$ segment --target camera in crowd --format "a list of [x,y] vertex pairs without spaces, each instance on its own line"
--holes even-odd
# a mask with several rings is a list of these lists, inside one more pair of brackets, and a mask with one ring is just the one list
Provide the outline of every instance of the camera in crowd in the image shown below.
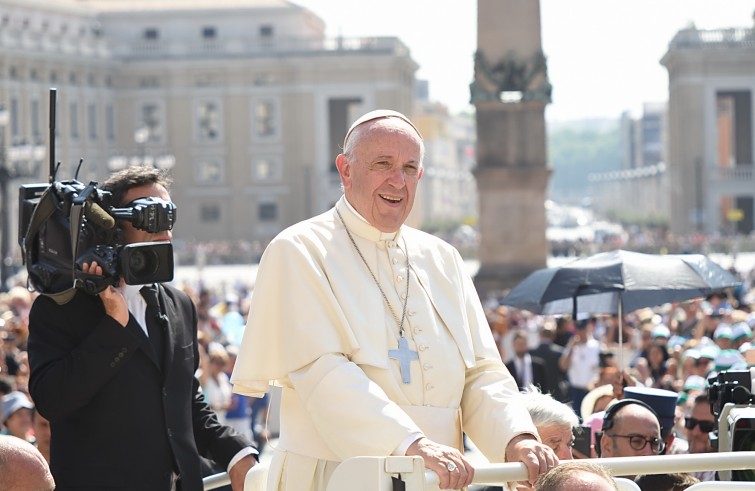
[[[21,185],[19,192],[19,238],[30,283],[39,293],[53,297],[60,304],[70,300],[78,288],[90,294],[97,294],[109,286],[118,284],[121,279],[128,284],[146,284],[173,280],[173,246],[168,242],[149,242],[134,244],[124,244],[122,231],[115,220],[125,220],[138,229],[153,233],[172,229],[176,219],[176,208],[174,204],[157,198],[140,198],[121,208],[113,206],[111,193],[98,188],[95,181],[86,185],[74,179],[43,184]],[[82,264],[95,262],[102,267],[103,275],[86,274],[82,269]]]
[[[709,385],[708,394],[712,412],[718,421],[717,438],[717,444],[719,452],[743,451],[755,451],[755,396],[752,391],[755,384],[755,367],[747,370],[729,370],[720,372],[714,377],[709,378]],[[755,481],[755,469],[718,472],[722,480],[747,481]]]

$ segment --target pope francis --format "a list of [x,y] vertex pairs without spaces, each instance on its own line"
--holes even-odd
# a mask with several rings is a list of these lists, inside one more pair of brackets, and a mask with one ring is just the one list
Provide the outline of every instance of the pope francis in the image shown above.
[[335,159],[345,194],[330,211],[285,229],[268,246],[260,262],[247,325],[232,380],[236,393],[260,397],[273,385],[281,386],[280,438],[271,463],[266,490],[324,490],[336,465],[353,456],[420,455],[427,468],[438,473],[442,489],[459,489],[473,482],[474,469],[462,454],[462,432],[466,433],[491,462],[520,461],[526,464],[530,484],[559,461],[550,449],[538,441],[536,430],[519,397],[515,382],[502,363],[478,297],[456,249],[439,239],[403,224],[411,210],[423,168],[424,145],[419,132],[407,117],[394,111],[380,110],[365,114],[352,125],[345,138],[343,152]]

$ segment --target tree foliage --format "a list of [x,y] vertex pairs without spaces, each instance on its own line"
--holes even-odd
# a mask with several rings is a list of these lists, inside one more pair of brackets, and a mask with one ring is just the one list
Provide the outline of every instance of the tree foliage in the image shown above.
[[607,122],[603,121],[590,124],[583,122],[563,123],[549,127],[548,138],[548,148],[550,164],[553,170],[550,185],[549,195],[551,199],[564,202],[571,201],[588,196],[588,174],[604,172],[620,169],[622,156],[618,121]]

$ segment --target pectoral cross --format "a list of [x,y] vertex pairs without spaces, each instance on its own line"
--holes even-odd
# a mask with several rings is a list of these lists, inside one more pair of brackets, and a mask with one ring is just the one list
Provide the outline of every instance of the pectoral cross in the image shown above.
[[398,360],[400,365],[400,372],[402,377],[402,381],[405,385],[410,383],[410,362],[413,360],[419,360],[418,353],[409,349],[407,339],[403,337],[399,337],[399,348],[397,349],[389,350],[389,358],[392,359]]

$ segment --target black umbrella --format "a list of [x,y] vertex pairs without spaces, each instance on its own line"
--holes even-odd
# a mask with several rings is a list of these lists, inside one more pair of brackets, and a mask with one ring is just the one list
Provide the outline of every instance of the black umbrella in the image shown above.
[[577,313],[610,313],[618,315],[619,321],[620,345],[623,312],[700,297],[741,284],[736,277],[708,258],[700,254],[678,255],[655,255],[617,250],[574,260],[561,266],[537,270],[528,276],[503,299],[502,304],[541,314],[562,314],[571,313],[576,320]]

